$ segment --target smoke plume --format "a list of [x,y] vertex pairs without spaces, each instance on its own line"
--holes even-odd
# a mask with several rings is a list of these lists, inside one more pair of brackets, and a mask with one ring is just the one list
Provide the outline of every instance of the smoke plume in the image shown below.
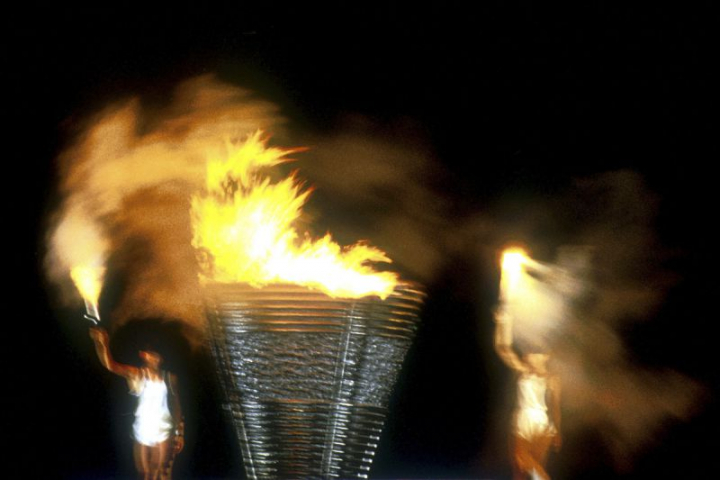
[[447,174],[434,157],[430,148],[419,129],[410,122],[382,123],[359,117],[347,117],[340,122],[332,134],[308,136],[309,151],[303,156],[308,160],[300,162],[303,174],[317,188],[310,200],[309,211],[314,213],[313,206],[315,201],[322,205],[322,213],[316,213],[315,224],[330,229],[335,237],[350,240],[370,236],[371,243],[386,251],[394,264],[393,269],[399,269],[404,275],[426,283],[431,283],[449,258],[464,247],[464,239],[469,237],[464,225],[453,222],[450,212],[454,201],[437,187]]
[[[305,221],[313,220],[315,234],[328,229],[342,245],[365,239],[386,252],[402,274],[430,283],[451,258],[496,249],[500,239],[508,240],[517,226],[508,226],[501,212],[491,210],[460,218],[464,200],[439,188],[446,174],[436,161],[420,130],[409,123],[379,124],[353,117],[330,133],[309,133],[296,142],[283,144],[288,134],[276,107],[245,90],[219,82],[211,77],[200,77],[178,86],[167,105],[150,107],[138,98],[114,105],[92,118],[72,145],[59,156],[62,202],[53,220],[46,263],[48,275],[70,293],[68,269],[78,263],[107,266],[108,277],[121,279],[116,301],[110,310],[114,322],[122,323],[133,317],[176,317],[200,328],[204,317],[190,227],[190,196],[204,186],[206,158],[222,151],[225,142],[243,138],[262,128],[281,146],[308,146],[295,164],[315,190],[307,205]],[[555,298],[553,309],[572,309],[575,314],[558,313],[560,327],[547,334],[563,381],[568,429],[588,427],[601,430],[620,460],[652,439],[668,419],[681,419],[690,414],[700,387],[677,372],[638,366],[619,333],[625,325],[650,318],[674,279],[662,269],[662,250],[654,237],[652,224],[657,202],[636,173],[618,172],[579,181],[569,194],[541,200],[525,209],[528,218],[551,225],[559,244],[582,245],[586,262],[572,266],[576,301],[571,306]]]
[[91,119],[73,144],[59,156],[63,202],[53,219],[46,265],[49,276],[70,293],[68,271],[79,262],[107,265],[109,274],[123,279],[119,301],[112,312],[112,318],[120,324],[133,317],[158,317],[182,319],[197,327],[202,326],[203,310],[191,242],[189,194],[203,187],[207,155],[222,151],[226,142],[242,138],[260,129],[277,134],[282,122],[274,105],[256,98],[249,92],[220,82],[211,77],[200,77],[180,85],[173,93],[170,102],[162,108],[150,108],[139,99],[131,99],[108,108]]
[[316,235],[328,230],[342,244],[351,244],[362,238],[388,252],[394,264],[390,268],[419,281],[430,281],[453,249],[456,235],[447,215],[448,201],[430,185],[442,172],[417,130],[407,125],[376,124],[356,117],[337,126],[332,133],[303,133],[297,143],[273,104],[260,100],[246,90],[219,82],[212,77],[200,77],[181,84],[164,107],[150,106],[141,99],[131,99],[105,109],[87,122],[74,144],[59,156],[63,204],[56,214],[49,238],[49,252],[46,263],[49,276],[75,297],[67,273],[80,257],[91,256],[96,264],[107,264],[108,284],[116,285],[120,292],[100,306],[111,311],[113,322],[119,324],[136,317],[179,318],[200,327],[204,314],[198,282],[195,254],[191,246],[190,196],[204,187],[207,156],[223,155],[226,142],[244,138],[260,129],[272,136],[272,144],[287,147],[303,146],[309,149],[295,157],[300,174],[314,190],[299,227]]
[[[619,469],[628,468],[636,454],[661,437],[664,429],[670,423],[687,419],[696,409],[703,390],[697,382],[668,367],[644,365],[628,347],[622,333],[635,323],[651,321],[659,309],[668,290],[677,280],[672,272],[664,268],[666,255],[655,234],[653,226],[659,200],[649,191],[640,175],[629,171],[607,173],[576,181],[568,193],[553,200],[550,209],[558,220],[555,226],[565,231],[565,239],[580,247],[560,247],[557,259],[547,264],[565,280],[559,283],[556,274],[552,285],[540,278],[533,290],[544,298],[528,312],[524,325],[533,324],[538,331],[517,332],[528,337],[526,344],[539,338],[551,345],[554,361],[562,380],[565,417],[562,429],[567,432],[596,431],[603,437]],[[556,292],[560,283],[566,291],[560,296],[545,293],[543,289]],[[554,319],[548,326],[538,315]]]

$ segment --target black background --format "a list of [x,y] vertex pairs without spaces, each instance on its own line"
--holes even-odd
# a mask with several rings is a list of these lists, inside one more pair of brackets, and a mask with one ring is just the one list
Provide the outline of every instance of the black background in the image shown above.
[[[434,6],[359,3],[325,8],[303,4],[288,7],[268,3],[217,8],[187,5],[90,7],[76,5],[30,6],[5,15],[4,76],[7,80],[4,172],[6,296],[5,300],[3,442],[4,467],[22,477],[96,478],[132,475],[127,432],[132,407],[124,386],[96,365],[78,308],[56,306],[42,271],[46,222],[58,201],[54,158],[68,139],[62,125],[124,95],[160,96],[179,81],[207,72],[252,89],[280,105],[291,120],[315,130],[331,129],[339,114],[357,113],[381,120],[408,117],[422,126],[447,174],[441,186],[459,213],[485,209],[511,192],[539,196],[566,184],[573,177],[626,168],[638,171],[661,200],[656,229],[662,243],[680,254],[674,267],[680,278],[653,321],[626,333],[636,355],[648,364],[674,368],[702,382],[712,394],[718,383],[710,331],[716,320],[712,302],[717,293],[713,226],[716,222],[717,105],[715,68],[717,16],[708,2],[687,6],[617,7],[601,2],[583,2],[568,9],[528,2],[483,2],[472,7],[442,2]],[[391,415],[372,469],[378,478],[507,478],[509,473],[502,436],[487,412],[497,407],[510,378],[491,350],[489,328],[498,275],[492,254],[473,262],[450,258],[443,274],[431,285],[422,328],[391,406]],[[566,439],[565,449],[550,464],[560,478],[657,477],[703,478],[714,462],[711,432],[718,427],[717,407],[711,398],[691,421],[675,423],[624,472],[616,471],[601,441],[589,434]],[[189,357],[180,350],[175,361],[185,381],[189,444],[178,465],[178,473],[197,478],[222,478],[242,474],[238,450],[219,410],[206,356]],[[455,329],[446,329],[446,318],[454,318]]]

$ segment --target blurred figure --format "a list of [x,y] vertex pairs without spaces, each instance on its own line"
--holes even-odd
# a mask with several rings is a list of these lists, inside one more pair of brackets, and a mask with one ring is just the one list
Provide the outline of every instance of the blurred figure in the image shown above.
[[163,480],[171,478],[172,465],[175,455],[184,448],[184,425],[177,387],[177,379],[175,375],[161,369],[163,360],[161,355],[150,349],[140,351],[139,356],[143,364],[140,368],[116,362],[110,355],[108,332],[101,328],[90,328],[90,336],[94,342],[96,351],[102,365],[111,372],[121,376],[127,380],[132,394],[138,396],[138,404],[133,425],[134,455],[137,471],[143,480]]
[[495,348],[501,359],[517,373],[517,402],[513,418],[510,449],[514,480],[527,479],[551,479],[545,468],[549,448],[552,443],[557,451],[561,446],[560,423],[560,385],[559,378],[548,371],[549,354],[538,352],[525,353],[521,359],[512,348],[512,318],[501,309],[496,315]]

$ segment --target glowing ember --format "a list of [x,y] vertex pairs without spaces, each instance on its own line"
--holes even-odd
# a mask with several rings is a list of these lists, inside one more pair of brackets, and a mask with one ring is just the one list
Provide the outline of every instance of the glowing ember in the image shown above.
[[375,262],[392,262],[383,251],[362,243],[344,248],[333,242],[329,234],[318,240],[311,239],[306,233],[302,240],[293,225],[301,216],[301,210],[310,193],[292,176],[275,183],[261,170],[287,161],[286,155],[295,151],[268,147],[258,131],[241,144],[228,146],[231,153],[225,159],[211,158],[207,167],[207,193],[192,198],[193,244],[205,258],[201,259],[202,279],[224,283],[247,283],[257,287],[273,283],[289,283],[317,288],[334,297],[356,298],[368,295],[376,295],[384,299],[392,292],[397,282],[397,275],[390,272],[375,272],[369,264]]

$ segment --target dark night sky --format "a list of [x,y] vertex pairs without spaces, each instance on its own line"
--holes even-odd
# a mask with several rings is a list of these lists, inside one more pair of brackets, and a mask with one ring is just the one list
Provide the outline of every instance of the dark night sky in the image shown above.
[[[42,271],[46,222],[57,203],[55,160],[75,120],[119,98],[138,93],[157,103],[177,82],[205,73],[254,90],[279,105],[291,122],[311,131],[331,131],[339,117],[354,113],[382,123],[408,119],[419,125],[445,173],[437,185],[459,219],[475,211],[504,212],[522,222],[523,201],[548,197],[566,188],[574,178],[623,169],[636,170],[660,201],[655,226],[657,238],[673,259],[669,266],[678,278],[652,320],[623,332],[636,357],[653,366],[675,369],[703,383],[710,393],[705,406],[691,421],[670,424],[664,436],[640,454],[628,472],[616,472],[601,442],[588,433],[566,440],[566,448],[552,461],[559,478],[644,478],[658,475],[700,479],[708,473],[714,451],[705,437],[719,421],[713,395],[719,377],[712,367],[709,300],[717,293],[709,225],[714,221],[717,145],[716,13],[706,1],[691,7],[613,7],[600,2],[581,2],[570,10],[525,2],[484,2],[472,10],[442,2],[434,7],[360,4],[324,9],[305,5],[286,8],[267,3],[214,10],[207,7],[81,7],[62,4],[7,14],[4,71],[9,84],[5,117],[12,125],[5,138],[12,146],[4,165],[11,222],[4,231],[12,240],[7,267],[13,274],[4,350],[7,354],[3,416],[5,462],[27,477],[94,478],[129,474],[129,444],[124,430],[131,408],[121,381],[104,374],[93,357],[78,306],[59,307]],[[490,247],[476,258],[453,257],[431,285],[422,328],[393,401],[391,415],[372,472],[379,478],[507,478],[504,446],[492,445],[497,426],[487,413],[497,406],[510,377],[490,348],[490,314],[496,292],[497,273]],[[236,446],[223,422],[212,388],[201,381],[210,371],[207,357],[179,352],[175,360],[187,387],[190,446],[179,462],[179,471],[196,478],[224,478],[242,470]]]

